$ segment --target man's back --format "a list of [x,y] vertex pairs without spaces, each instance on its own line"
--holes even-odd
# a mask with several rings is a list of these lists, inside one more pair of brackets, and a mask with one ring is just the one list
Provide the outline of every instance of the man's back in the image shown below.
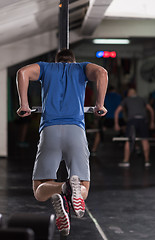
[[134,97],[128,97],[123,100],[121,104],[121,105],[127,109],[127,113],[128,119],[129,120],[133,118],[138,117],[146,118],[146,104],[142,97],[136,96],[132,96]]
[[41,120],[41,129],[46,126],[54,125],[59,124],[75,124],[83,128],[84,128],[84,109],[83,109],[85,94],[85,90],[87,79],[85,73],[85,68],[88,63],[61,63],[63,62],[57,63],[51,63],[39,62],[40,70],[40,75],[38,80],[40,80],[42,85],[42,104],[43,112]]

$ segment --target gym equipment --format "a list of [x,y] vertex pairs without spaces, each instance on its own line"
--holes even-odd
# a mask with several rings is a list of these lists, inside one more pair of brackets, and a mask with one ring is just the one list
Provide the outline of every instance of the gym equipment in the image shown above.
[[52,215],[48,215],[35,213],[16,213],[12,215],[8,221],[8,227],[11,228],[29,228],[33,230],[35,235],[35,240],[52,240],[54,232],[55,226],[55,217],[52,213]]
[[95,133],[101,131],[98,129],[86,129],[86,132],[89,133]]
[[20,228],[2,228],[4,229],[0,229],[0,239],[3,240],[32,240],[36,239],[34,237],[34,233],[32,229]]
[[155,138],[144,138],[136,137],[135,131],[135,127],[133,126],[131,126],[129,137],[114,137],[113,136],[112,141],[117,142],[119,142],[123,141],[121,142],[129,141],[130,147],[130,152],[132,153],[134,149],[135,145],[136,140],[137,141],[141,141],[147,139],[149,141],[155,141]]
[[[42,107],[40,106],[33,106],[31,112],[32,113],[42,113]],[[87,113],[94,113],[94,111],[95,107],[84,107],[84,112]],[[98,113],[98,114],[102,114],[105,112],[103,110],[99,110]],[[22,111],[21,110],[20,115],[24,115],[26,112],[27,111]]]
[[0,229],[2,227],[3,223],[3,217],[1,213],[0,215]]

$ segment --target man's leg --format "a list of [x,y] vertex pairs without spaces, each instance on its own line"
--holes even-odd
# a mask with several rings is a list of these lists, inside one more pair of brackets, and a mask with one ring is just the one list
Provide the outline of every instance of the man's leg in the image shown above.
[[[34,195],[37,200],[42,202],[47,200],[51,198],[52,203],[55,210],[56,216],[56,223],[58,228],[62,235],[68,235],[70,230],[69,212],[69,208],[66,192],[63,192],[63,187],[64,183],[62,182],[55,182],[55,181],[51,179],[49,180],[34,180],[33,183],[33,187]],[[83,200],[80,197],[80,201],[79,199],[72,198],[73,202],[74,202],[73,207],[73,208],[77,208],[75,212],[78,217],[82,217],[84,213],[85,209],[84,204],[84,200],[87,198],[90,184],[89,181],[81,181],[79,182],[80,188],[80,195],[82,196]],[[73,196],[78,196],[78,189],[75,188],[78,186],[73,187],[73,185],[72,184]],[[77,175],[72,177],[74,177],[78,179]],[[59,210],[62,209],[61,211]]]
[[96,152],[98,146],[100,142],[100,134],[98,131],[95,136],[95,138],[94,143],[92,148],[92,152]]
[[124,147],[124,157],[123,162],[121,162],[118,164],[120,168],[121,167],[129,167],[130,165],[129,161],[130,157],[130,148],[129,141],[126,141]]
[[144,139],[146,140],[142,140],[142,144],[144,153],[145,162],[149,162],[149,158],[150,148],[148,140]]
[[62,192],[62,188],[63,182],[59,183],[61,182],[55,182],[55,181],[51,179],[49,180],[34,180],[33,183],[33,190],[35,198],[39,201],[45,201],[52,197],[52,195],[56,193],[60,194]]
[[65,195],[63,194],[62,193],[62,189],[63,181],[62,183],[58,182],[53,181],[55,180],[49,179],[51,180],[39,180],[41,181],[35,180],[33,182],[33,187],[34,195],[37,200],[42,202],[47,200],[50,199],[51,199],[52,204],[55,211],[56,217],[56,224],[58,228],[58,229],[63,236],[67,236],[69,234],[70,230],[70,225],[69,214],[70,210],[69,209],[69,205]]
[[[55,182],[55,181],[51,179],[52,180],[34,180],[33,183],[33,189],[34,195],[37,200],[42,202],[47,200],[52,197],[52,195],[56,193],[60,194],[62,191],[62,185],[65,183],[61,182]],[[86,199],[88,195],[90,183],[89,181],[81,181],[81,193],[84,200],[86,200]]]
[[103,143],[104,135],[104,130],[106,129],[103,129],[103,119],[101,118],[102,119],[98,119],[98,125],[99,133],[98,131],[95,135],[95,137],[93,145],[91,152],[92,157],[94,155],[95,157],[95,152],[96,152],[99,145],[102,140]]
[[129,162],[130,154],[130,148],[129,141],[127,141],[125,142],[124,151],[124,158],[123,162]]
[[89,181],[80,181],[79,177],[76,175],[74,175],[70,177],[69,181],[67,181],[67,183],[63,185],[63,193],[65,193],[68,201],[71,205],[73,209],[75,214],[78,218],[82,218],[84,216],[85,210],[85,204],[84,200],[87,198],[89,189]]
[[89,181],[81,181],[81,193],[84,200],[86,200],[86,199],[88,196],[89,191],[90,183]]

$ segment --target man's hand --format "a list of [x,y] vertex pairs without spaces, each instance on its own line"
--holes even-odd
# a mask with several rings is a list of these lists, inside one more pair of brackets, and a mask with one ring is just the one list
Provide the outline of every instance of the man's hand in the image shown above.
[[[31,115],[31,109],[27,106],[22,106],[17,110],[17,114],[21,117],[26,117],[30,115]],[[25,112],[23,115],[22,112]]]
[[[99,117],[102,117],[106,115],[107,111],[108,110],[104,107],[98,107],[96,106],[94,110],[94,114]],[[100,113],[99,114],[99,112],[100,112]],[[102,112],[103,112],[103,113],[102,114]]]

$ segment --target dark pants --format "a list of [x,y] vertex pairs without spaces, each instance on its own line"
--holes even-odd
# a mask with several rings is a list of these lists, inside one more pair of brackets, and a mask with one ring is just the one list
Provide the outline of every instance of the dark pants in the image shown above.
[[126,133],[126,137],[130,137],[130,134],[131,126],[134,126],[136,134],[136,137],[147,138],[148,138],[149,133],[148,130],[148,124],[145,118],[135,118],[133,119],[132,119],[127,122]]

